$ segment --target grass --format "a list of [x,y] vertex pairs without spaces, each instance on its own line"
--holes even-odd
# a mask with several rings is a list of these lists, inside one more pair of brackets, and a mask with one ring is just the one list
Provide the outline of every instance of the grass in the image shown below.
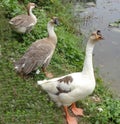
[[[82,69],[84,57],[84,53],[82,43],[82,36],[76,36],[74,33],[76,29],[72,29],[72,26],[69,26],[72,21],[70,17],[67,19],[68,14],[70,15],[69,11],[58,7],[58,3],[49,6],[44,8],[47,9],[54,8],[48,13],[44,9],[37,8],[34,12],[38,18],[38,22],[33,31],[29,34],[23,35],[23,42],[20,42],[19,39],[20,36],[12,32],[8,24],[8,18],[6,11],[2,8],[0,8],[1,12],[0,27],[0,37],[1,35],[0,44],[0,53],[1,51],[0,60],[0,124],[60,124],[66,124],[62,110],[56,106],[54,102],[52,102],[47,94],[41,88],[37,86],[37,80],[41,80],[45,78],[44,74],[36,75],[34,72],[29,77],[24,79],[17,75],[14,69],[13,62],[15,60],[22,56],[31,43],[38,39],[42,38],[47,36],[46,26],[47,22],[54,13],[58,11],[57,17],[60,17],[60,26],[55,28],[55,32],[57,33],[58,39],[58,44],[51,62],[48,68],[49,71],[53,72],[55,77],[77,71],[79,71]],[[85,117],[78,117],[79,123],[86,124],[120,124],[120,103],[119,99],[113,97],[112,93],[103,85],[104,81],[99,77],[96,71],[96,79],[97,85],[95,90],[93,94],[87,98],[81,101],[78,101],[77,104],[80,107],[84,108]],[[63,11],[58,12],[60,8]],[[98,101],[94,100],[98,98]],[[9,11],[12,9],[10,7]],[[14,15],[14,12],[11,14]]]

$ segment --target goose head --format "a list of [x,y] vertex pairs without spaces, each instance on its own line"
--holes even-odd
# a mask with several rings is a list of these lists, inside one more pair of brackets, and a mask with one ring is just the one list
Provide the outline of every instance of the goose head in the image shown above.
[[28,3],[27,7],[27,11],[28,10],[32,9],[36,7],[36,4],[34,3]]
[[99,41],[103,39],[103,37],[100,30],[96,30],[98,31],[93,32],[90,37],[90,40],[94,42]]
[[50,21],[48,22],[52,25],[59,25],[59,22],[57,17],[52,17]]

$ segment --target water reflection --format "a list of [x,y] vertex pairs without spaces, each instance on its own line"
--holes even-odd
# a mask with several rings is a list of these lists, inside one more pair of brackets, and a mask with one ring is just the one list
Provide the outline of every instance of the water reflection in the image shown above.
[[76,2],[84,2],[82,3],[92,2],[96,3],[96,0],[76,0]]
[[[119,65],[120,61],[120,41],[119,43],[120,37],[120,30],[118,29],[112,29],[108,27],[109,23],[113,22],[119,19],[120,19],[120,9],[119,4],[120,6],[120,0],[96,0],[96,6],[94,7],[90,7],[86,9],[84,9],[81,7],[80,3],[75,4],[75,10],[74,10],[76,18],[77,17],[81,19],[83,23],[79,23],[80,31],[87,35],[85,36],[88,37],[89,33],[94,30],[99,29],[101,30],[105,38],[104,42],[102,42],[97,45],[96,46],[94,52],[95,56],[94,57],[94,65],[97,67],[99,67],[101,75],[104,79],[105,80],[110,83],[110,85],[114,92],[116,92],[120,97],[120,80],[119,82],[120,69]],[[84,10],[82,11],[78,11],[78,9],[82,9],[81,8]],[[83,2],[88,2],[90,0],[84,0],[85,1]],[[80,1],[84,1],[82,0],[80,0]],[[91,3],[91,0],[90,1]],[[92,1],[93,3],[93,0]]]

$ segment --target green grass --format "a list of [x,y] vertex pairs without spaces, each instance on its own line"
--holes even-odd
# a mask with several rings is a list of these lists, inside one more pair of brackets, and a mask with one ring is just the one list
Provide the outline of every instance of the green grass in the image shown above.
[[[30,44],[36,40],[47,36],[46,25],[51,16],[56,15],[60,18],[60,26],[55,27],[55,31],[58,37],[58,44],[49,67],[47,69],[54,74],[55,77],[81,70],[83,65],[84,53],[82,43],[83,36],[75,36],[75,30],[70,23],[74,20],[72,19],[70,13],[69,8],[60,9],[63,7],[57,3],[53,3],[48,6],[44,6],[41,10],[39,6],[34,11],[38,18],[38,22],[33,31],[29,34],[23,35],[23,42],[20,42],[19,39],[20,36],[12,32],[8,24],[8,17],[7,13],[11,11],[13,16],[17,12],[19,13],[19,11],[12,10],[11,4],[16,4],[13,1],[10,5],[7,3],[9,11],[5,11],[0,8],[1,17],[0,20],[0,37],[1,35],[0,44],[0,53],[1,51],[0,60],[0,124],[60,124],[66,124],[66,123],[62,109],[57,107],[54,102],[51,101],[49,97],[37,84],[37,80],[41,80],[45,78],[44,74],[41,71],[41,75],[37,75],[33,73],[26,78],[22,78],[15,73],[13,61],[16,60],[23,55],[26,50],[30,45]],[[99,77],[96,71],[96,77],[97,85],[95,90],[93,94],[87,98],[81,101],[78,101],[77,104],[78,106],[83,108],[84,110],[85,117],[78,117],[79,124],[120,124],[120,101],[116,98],[114,98],[111,92],[103,85],[104,81]],[[92,97],[97,96],[101,101],[95,102]],[[102,108],[104,111],[99,112],[98,108]],[[44,10],[48,8],[50,12]],[[66,17],[69,15],[69,18]],[[16,9],[18,9],[19,5]]]

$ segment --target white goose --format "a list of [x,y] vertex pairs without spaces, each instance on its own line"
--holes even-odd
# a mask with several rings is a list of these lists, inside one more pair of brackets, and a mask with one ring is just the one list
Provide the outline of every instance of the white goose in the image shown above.
[[68,112],[68,106],[72,105],[71,106],[71,109],[73,113],[73,114],[78,115],[83,115],[83,111],[81,108],[77,108],[75,104],[76,101],[80,100],[89,95],[93,92],[94,89],[96,84],[95,80],[93,67],[92,60],[92,54],[95,43],[102,39],[103,39],[100,31],[99,30],[97,31],[92,33],[92,34],[89,39],[87,43],[85,60],[84,62],[84,66],[82,72],[78,72],[69,74],[61,77],[55,78],[48,80],[38,81],[37,83],[47,92],[54,102],[56,102],[58,106],[63,106],[66,114],[66,119],[68,124],[77,124],[75,117],[70,116],[70,114]]
[[42,69],[42,70],[48,78],[54,77],[53,76],[52,74],[47,72],[46,69],[46,68],[49,64],[53,54],[56,47],[57,41],[57,37],[55,32],[54,31],[54,26],[57,25],[58,25],[58,18],[56,17],[54,17],[48,22],[47,27],[48,33],[48,37],[41,39],[38,40],[33,43],[32,44],[26,52],[19,60],[15,62],[15,70],[19,73],[23,75],[26,75],[37,69],[39,65]]
[[15,32],[16,31],[18,33],[27,33],[31,31],[33,27],[37,22],[37,20],[36,16],[32,13],[32,9],[35,8],[35,4],[33,3],[29,3],[27,7],[28,15],[26,14],[19,15],[13,18],[9,21],[9,23]]

